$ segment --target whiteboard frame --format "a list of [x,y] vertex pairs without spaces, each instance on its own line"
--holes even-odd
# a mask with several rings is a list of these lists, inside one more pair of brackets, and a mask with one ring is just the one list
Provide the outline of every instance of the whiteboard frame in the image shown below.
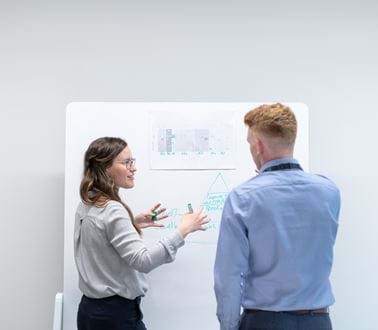
[[[136,125],[132,121],[134,111],[154,111],[154,109],[177,109],[178,114],[182,111],[190,111],[200,116],[202,109],[238,109],[241,119],[246,112],[265,102],[222,103],[162,102],[76,102],[68,104],[66,112],[66,125],[65,198],[64,253],[64,288],[63,295],[64,299],[63,310],[63,330],[72,330],[76,321],[76,309],[81,295],[78,289],[78,279],[73,256],[73,227],[74,219],[73,215],[79,198],[77,167],[81,167],[84,148],[80,149],[80,153],[74,153],[78,147],[78,137],[82,134],[86,134],[88,142],[100,136],[101,129],[96,130],[95,126],[100,127],[105,122],[103,118],[110,114],[112,109],[118,108],[122,117],[122,111],[126,111],[131,119],[128,125]],[[159,269],[151,273],[151,282],[156,281],[143,300],[147,300],[143,307],[145,323],[149,326],[149,318],[153,313],[153,306],[161,302],[163,292],[159,292],[160,285],[167,276],[173,276],[176,272],[180,272],[180,267],[186,267],[180,260],[190,260],[194,263],[196,258],[191,255],[187,255],[185,251],[196,249],[195,244],[187,244],[180,250],[176,261],[168,266],[164,265]],[[309,156],[308,107],[302,103],[286,103],[295,112],[298,122],[298,131],[296,148],[293,155],[299,159],[304,169],[309,170]],[[207,321],[206,330],[219,329],[215,314],[215,298],[211,288],[209,299],[209,309],[201,321],[202,327]],[[253,176],[254,165],[245,144],[242,148],[244,163],[248,158],[250,175]],[[174,295],[184,294],[190,294],[190,286],[182,287],[185,282],[181,282],[180,287],[175,287]],[[151,327],[155,330],[170,330],[155,317]],[[206,278],[211,279],[213,262],[210,257],[206,269]],[[240,128],[244,129],[241,135],[239,143],[246,143],[246,132],[244,124],[240,121]],[[191,319],[185,318],[185,325],[179,330],[191,329],[196,326],[190,325]],[[191,306],[191,302],[181,301],[183,309]],[[215,255],[215,245],[208,245],[212,255]],[[156,235],[146,236],[146,240],[156,240]],[[297,151],[298,141],[301,141],[301,149]],[[206,176],[206,171],[199,171],[202,177]],[[213,283],[206,283],[212,288]],[[244,109],[243,115],[239,109]],[[185,295],[180,298],[185,301]],[[168,317],[162,314],[161,318]],[[173,306],[178,304],[172,302]]]

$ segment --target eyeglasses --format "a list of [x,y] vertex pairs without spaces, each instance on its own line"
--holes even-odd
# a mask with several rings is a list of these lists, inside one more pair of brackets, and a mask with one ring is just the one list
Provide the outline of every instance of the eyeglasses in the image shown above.
[[119,162],[125,165],[127,169],[130,169],[135,166],[136,162],[136,159],[134,158],[131,158],[127,159],[123,161]]

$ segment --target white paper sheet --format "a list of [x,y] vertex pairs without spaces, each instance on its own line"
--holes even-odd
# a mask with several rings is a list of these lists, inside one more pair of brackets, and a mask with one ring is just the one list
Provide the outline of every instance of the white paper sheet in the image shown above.
[[184,114],[172,113],[169,111],[161,112],[154,111],[150,113],[151,132],[150,155],[150,169],[159,170],[167,170],[178,169],[187,170],[210,169],[235,169],[235,127],[234,120],[235,114],[231,111],[224,111],[215,113],[212,111],[206,114]]

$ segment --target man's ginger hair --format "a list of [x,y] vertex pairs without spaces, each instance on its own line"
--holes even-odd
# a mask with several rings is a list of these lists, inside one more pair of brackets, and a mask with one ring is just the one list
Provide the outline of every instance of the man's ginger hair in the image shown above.
[[290,108],[280,103],[274,104],[264,104],[248,112],[244,118],[244,123],[253,130],[269,138],[280,138],[284,144],[293,145],[295,141],[297,132],[297,122],[294,114]]

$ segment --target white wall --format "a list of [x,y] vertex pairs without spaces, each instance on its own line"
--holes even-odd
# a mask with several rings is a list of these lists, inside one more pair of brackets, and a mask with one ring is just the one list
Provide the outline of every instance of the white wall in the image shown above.
[[207,1],[105,1],[2,1],[0,6],[0,136],[3,153],[0,164],[1,202],[0,258],[1,262],[0,328],[7,330],[45,330],[52,328],[53,301],[55,292],[62,290],[63,256],[64,107],[72,101],[302,101],[310,107],[310,165],[313,171],[329,175],[340,185],[343,195],[343,207],[333,275],[337,303],[333,310],[345,314],[345,319],[334,326],[336,330],[353,329],[374,330],[376,322],[376,297],[378,292],[377,193],[378,180],[376,172],[377,156],[372,144],[377,140],[378,32],[378,2],[369,0],[331,1]]

